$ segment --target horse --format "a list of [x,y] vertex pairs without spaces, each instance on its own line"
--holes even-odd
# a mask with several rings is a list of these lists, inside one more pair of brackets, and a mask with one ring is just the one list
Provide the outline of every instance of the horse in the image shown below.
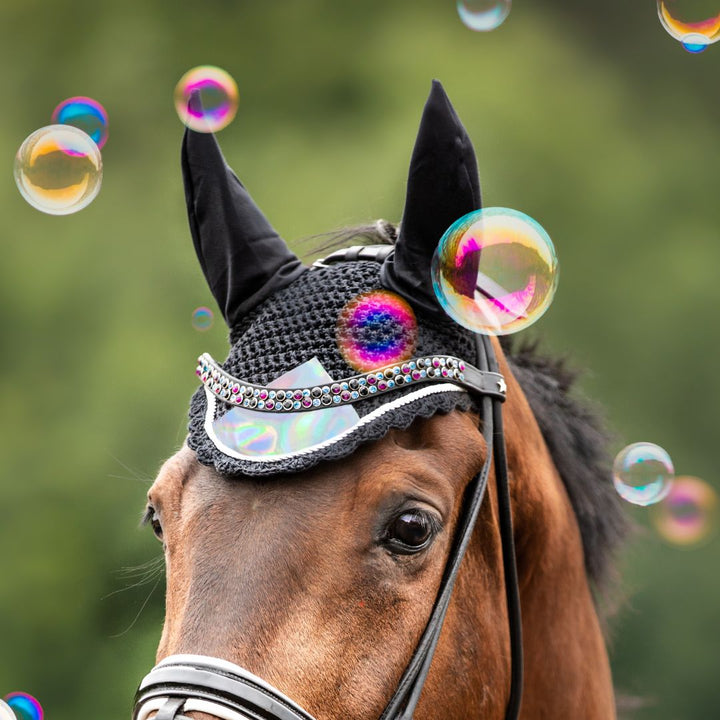
[[[197,370],[204,384],[191,403],[189,436],[183,447],[165,462],[148,493],[145,519],[163,545],[167,571],[166,616],[157,652],[155,695],[139,690],[135,719],[304,718],[331,720],[504,718],[609,720],[617,715],[600,605],[612,577],[614,553],[625,533],[625,520],[610,480],[606,437],[598,417],[572,394],[573,376],[562,362],[543,358],[534,346],[476,337],[439,315],[428,279],[431,254],[444,227],[481,204],[473,146],[440,84],[434,81],[423,115],[411,161],[405,210],[399,227],[383,221],[342,233],[342,240],[365,243],[337,251],[311,269],[304,267],[269,224],[223,158],[212,135],[186,130],[182,160],[191,231],[200,263],[230,329],[231,354],[223,366],[202,357]],[[379,285],[409,301],[419,321],[418,350],[434,360],[433,354],[473,358],[485,378],[502,378],[502,397],[476,399],[438,374],[434,395],[428,389],[431,370],[412,388],[359,396],[354,407],[375,403],[334,445],[328,441],[292,448],[275,458],[235,451],[212,430],[234,400],[233,378],[247,379],[238,391],[244,408],[257,413],[259,403],[306,403],[269,389],[278,375],[316,357],[332,383],[349,374],[334,342],[338,311],[352,296]],[[397,712],[389,710],[431,626],[436,630],[413,696]],[[455,551],[470,501],[478,498],[476,518],[467,531],[465,554]],[[505,490],[512,516],[512,564],[502,529]],[[522,618],[522,640],[510,617],[514,572]],[[448,597],[436,628],[434,618],[440,597]],[[448,565],[457,559],[457,571],[448,589]],[[486,411],[503,401],[501,418]],[[447,359],[450,376],[463,366]],[[524,678],[514,677],[522,659]]]

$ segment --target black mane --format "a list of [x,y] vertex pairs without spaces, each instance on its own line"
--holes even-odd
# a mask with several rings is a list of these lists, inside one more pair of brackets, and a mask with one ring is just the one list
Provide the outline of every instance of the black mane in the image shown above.
[[[545,356],[539,352],[537,342],[515,343],[506,336],[501,343],[513,372],[525,393],[567,492],[578,521],[582,538],[587,575],[595,592],[601,599],[611,580],[615,579],[614,566],[615,553],[628,531],[628,521],[612,484],[609,438],[597,409],[579,397],[573,387],[578,374],[569,369],[565,360]],[[372,224],[360,225],[313,237],[315,254],[354,244],[392,244],[396,235],[396,228],[385,220]]]
[[588,401],[578,398],[573,388],[578,373],[568,369],[566,360],[547,357],[538,352],[538,341],[516,345],[507,337],[501,342],[509,363],[528,400],[550,452],[554,463],[563,481],[578,521],[583,543],[586,570],[594,590],[601,594],[607,587],[608,581],[614,579],[613,564],[615,553],[628,531],[628,521],[612,483],[609,438],[598,411]]

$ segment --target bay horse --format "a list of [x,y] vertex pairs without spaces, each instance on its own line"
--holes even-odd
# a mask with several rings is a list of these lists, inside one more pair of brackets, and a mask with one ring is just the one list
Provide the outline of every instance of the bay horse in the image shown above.
[[[185,131],[183,168],[191,231],[201,265],[230,329],[231,354],[222,367],[203,356],[197,370],[204,384],[191,403],[189,436],[184,446],[164,464],[149,492],[145,518],[163,545],[167,572],[166,616],[155,667],[140,690],[134,718],[218,720],[253,718],[339,720],[388,718],[609,720],[616,715],[610,668],[597,603],[612,569],[613,552],[624,535],[625,522],[610,480],[605,437],[595,416],[570,395],[571,377],[561,363],[542,359],[534,349],[477,337],[438,315],[429,279],[429,260],[441,234],[456,218],[481,206],[474,150],[441,86],[436,81],[426,104],[411,161],[405,210],[399,229],[384,221],[343,235],[370,245],[341,250],[334,261],[306,269],[277,235],[222,158],[213,136]],[[378,288],[406,297],[418,318],[417,355],[428,355],[428,373],[413,386],[350,398],[358,385],[341,386],[350,371],[334,340],[338,314],[350,299]],[[258,414],[258,403],[324,403],[335,391],[338,382],[338,410],[358,407],[359,417],[337,436],[301,440],[273,456],[262,450],[263,427],[242,446],[221,435],[217,421],[230,417],[232,401]],[[434,617],[467,506],[485,467],[487,484],[448,602],[412,708],[387,711]],[[491,400],[475,401],[465,389],[442,378],[430,391],[431,360],[447,355],[448,371],[460,377],[456,356],[478,364],[497,357],[497,367],[480,367],[481,376],[502,379],[505,467],[489,463],[502,428],[486,411]],[[514,664],[507,555],[501,526],[503,482],[509,491],[518,591],[522,615],[523,705],[511,712]],[[327,379],[271,382],[301,365],[308,373],[314,357]],[[318,382],[307,397],[273,390],[299,384]],[[405,376],[409,385],[423,366],[421,359]],[[239,694],[251,704],[242,711],[234,703]],[[160,689],[148,700],[151,675]],[[213,702],[202,701],[211,685]]]

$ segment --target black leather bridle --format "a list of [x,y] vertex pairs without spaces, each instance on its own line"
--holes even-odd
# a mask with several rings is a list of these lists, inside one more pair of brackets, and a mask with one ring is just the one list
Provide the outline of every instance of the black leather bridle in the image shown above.
[[[462,560],[469,544],[487,487],[490,470],[494,459],[511,653],[511,682],[505,720],[517,720],[520,711],[523,671],[522,628],[505,443],[502,418],[502,398],[495,394],[482,394],[482,430],[488,452],[483,467],[466,488],[462,512],[437,596],[426,627],[394,693],[378,720],[411,720],[430,668]],[[155,720],[184,720],[183,712],[201,711],[223,720],[313,720],[312,716],[272,686],[236,665],[220,659],[193,655],[176,655],[163,660],[142,681],[136,694],[133,720],[146,720],[151,712],[158,711]],[[479,371],[499,373],[498,364],[488,336],[476,336]]]

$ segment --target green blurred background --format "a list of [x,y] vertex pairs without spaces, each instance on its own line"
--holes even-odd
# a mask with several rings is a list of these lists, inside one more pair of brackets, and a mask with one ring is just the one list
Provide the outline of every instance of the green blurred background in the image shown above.
[[[556,243],[563,270],[552,311],[529,333],[587,370],[581,389],[604,405],[619,448],[628,441],[651,440],[668,448],[680,473],[698,475],[718,487],[716,407],[720,392],[718,193],[720,47],[691,57],[660,28],[653,0],[580,3],[517,0],[508,21],[494,33],[475,34],[460,24],[452,0],[178,1],[3,0],[0,12],[0,131],[2,234],[0,285],[2,436],[0,447],[0,696],[19,689],[36,695],[51,720],[128,717],[136,683],[152,665],[163,618],[163,578],[124,571],[157,558],[161,550],[149,531],[137,529],[145,492],[160,463],[183,442],[187,400],[196,386],[194,360],[202,350],[224,358],[228,344],[221,320],[206,334],[191,327],[191,311],[201,304],[216,309],[197,264],[187,228],[179,167],[180,124],[171,103],[175,82],[191,66],[210,63],[226,68],[240,85],[241,107],[235,122],[219,135],[225,154],[275,225],[299,253],[312,246],[301,239],[346,224],[382,217],[400,219],[408,160],[431,78],[441,78],[476,145],[486,204],[519,208],[544,224]],[[627,599],[613,625],[612,658],[617,688],[646,702],[632,717],[677,720],[717,718],[720,705],[720,539],[688,552],[666,544],[653,531],[645,512],[627,508],[641,528],[621,558]],[[12,179],[13,156],[26,135],[49,121],[54,105],[70,95],[88,95],[102,102],[111,116],[103,188],[95,202],[77,215],[52,218],[22,201]]]

